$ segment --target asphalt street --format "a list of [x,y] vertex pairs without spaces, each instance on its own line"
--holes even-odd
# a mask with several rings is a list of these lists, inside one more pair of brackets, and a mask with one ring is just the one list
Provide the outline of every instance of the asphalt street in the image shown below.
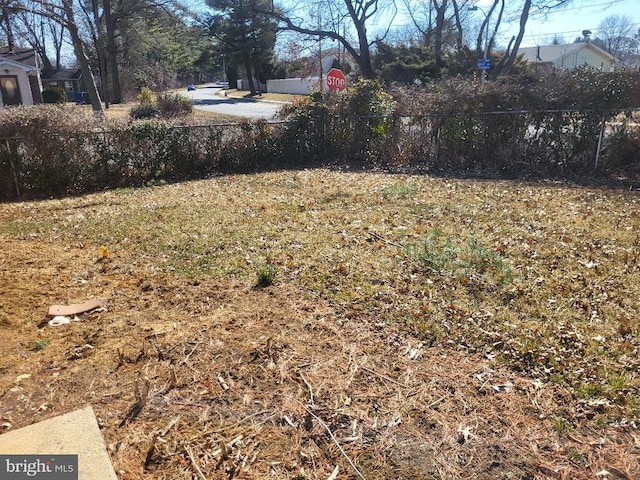
[[249,99],[243,99],[221,96],[221,89],[212,85],[205,85],[199,86],[193,91],[189,91],[185,90],[182,94],[193,100],[194,108],[222,114],[239,116],[251,119],[259,119],[274,120],[276,114],[283,105],[276,103],[263,102]]

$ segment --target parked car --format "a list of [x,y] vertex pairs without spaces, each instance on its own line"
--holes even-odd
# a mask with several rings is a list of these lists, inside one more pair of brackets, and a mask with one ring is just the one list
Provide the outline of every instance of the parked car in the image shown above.
[[188,84],[187,86],[187,90],[190,91],[195,91],[196,89],[195,85],[193,84]]

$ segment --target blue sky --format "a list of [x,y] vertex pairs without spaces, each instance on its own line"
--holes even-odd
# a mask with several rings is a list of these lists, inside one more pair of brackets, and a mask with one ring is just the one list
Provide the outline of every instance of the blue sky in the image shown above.
[[[616,14],[630,17],[635,25],[633,30],[637,31],[640,27],[640,0],[607,1],[603,0],[575,0],[568,8],[554,12],[546,17],[534,17],[529,19],[523,41],[522,46],[534,46],[547,43],[556,34],[562,37],[569,43],[573,42],[577,36],[581,36],[581,32],[586,29],[593,31],[593,37],[597,37],[597,26],[605,17]],[[518,20],[516,18],[510,27],[501,28],[498,43],[503,46],[507,44],[512,35],[516,35],[518,30]],[[476,3],[483,8],[492,4],[493,0],[480,0]],[[478,13],[480,19],[482,14]]]
[[[585,29],[593,31],[593,37],[597,37],[597,26],[607,16],[616,14],[630,17],[634,24],[635,32],[640,26],[640,0],[574,0],[569,7],[554,11],[545,18],[541,16],[533,16],[529,18],[522,47],[549,44],[555,33],[571,44]],[[510,17],[513,21],[508,24],[504,22],[497,36],[498,47],[506,47],[511,37],[518,33],[518,25],[519,17],[516,13],[522,1],[506,0],[507,9],[511,8]],[[301,4],[305,6],[317,3],[321,0],[275,0],[275,4]],[[486,11],[493,4],[493,0],[477,0],[476,4]],[[401,14],[396,17],[395,26],[407,25],[411,23]],[[384,22],[370,25],[372,33],[381,28],[384,32]],[[472,14],[477,17],[477,26],[483,18],[482,12],[476,12]],[[204,4],[204,0],[191,0],[193,4]],[[398,6],[402,5],[402,0],[397,0]]]

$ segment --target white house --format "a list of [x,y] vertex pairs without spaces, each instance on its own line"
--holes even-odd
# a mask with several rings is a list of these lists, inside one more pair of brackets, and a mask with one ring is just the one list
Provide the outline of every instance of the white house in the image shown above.
[[581,66],[588,66],[605,71],[611,71],[617,61],[615,57],[591,42],[576,43],[561,45],[550,45],[520,48],[517,55],[522,55],[522,59],[526,61],[530,64],[550,65],[556,68],[565,69],[570,69]]
[[[40,70],[37,66],[35,59],[35,52],[31,51],[27,56],[22,55],[18,56],[15,51],[0,51],[0,106],[11,105],[31,105],[42,102],[41,92],[42,90],[40,79]],[[28,52],[19,52],[22,54]]]

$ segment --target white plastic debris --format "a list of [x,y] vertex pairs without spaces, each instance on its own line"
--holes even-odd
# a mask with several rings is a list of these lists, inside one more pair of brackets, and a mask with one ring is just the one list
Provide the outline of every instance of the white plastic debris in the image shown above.
[[72,320],[68,317],[58,315],[60,316],[54,316],[47,324],[51,327],[57,327],[62,325],[69,324]]

